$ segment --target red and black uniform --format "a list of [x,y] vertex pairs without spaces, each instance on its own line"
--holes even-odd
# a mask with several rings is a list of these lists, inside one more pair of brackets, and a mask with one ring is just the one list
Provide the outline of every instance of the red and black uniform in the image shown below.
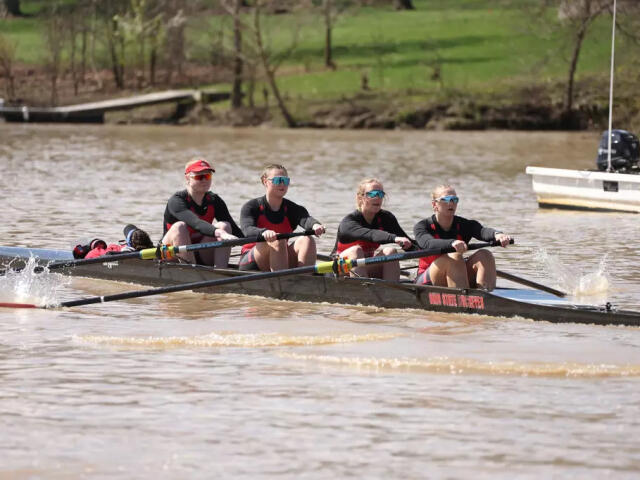
[[[445,230],[437,223],[435,214],[430,217],[419,222],[414,227],[414,232],[416,243],[420,249],[445,248],[450,247],[454,240],[461,240],[468,244],[472,238],[484,241],[491,241],[495,239],[495,234],[499,232],[494,229],[482,226],[478,221],[466,219],[455,215],[450,230]],[[430,283],[428,271],[430,265],[439,255],[431,256],[420,258],[416,282],[424,284]]]
[[408,238],[408,236],[400,226],[396,218],[391,212],[384,210],[380,210],[374,217],[371,223],[367,223],[361,211],[356,210],[344,217],[339,225],[334,253],[340,253],[353,246],[358,245],[362,247],[366,257],[372,256],[376,249],[382,244],[395,242],[397,237],[404,237]]
[[[267,230],[271,230],[280,233],[291,233],[299,226],[306,230],[312,228],[314,224],[321,224],[314,217],[310,216],[306,208],[287,199],[283,199],[281,207],[278,211],[271,210],[265,196],[248,201],[242,208],[240,222],[244,236],[256,236]],[[242,256],[239,263],[240,270],[253,270],[258,268],[254,260],[253,251],[254,243],[242,246]]]
[[186,189],[185,190],[177,192],[170,198],[165,209],[163,226],[164,234],[168,231],[173,224],[179,221],[184,221],[187,225],[190,235],[192,243],[197,243],[201,241],[204,236],[215,237],[215,228],[212,224],[213,220],[228,222],[231,226],[231,233],[239,238],[243,236],[242,231],[237,225],[231,216],[225,203],[218,195],[208,191],[203,198],[201,205],[197,205]]

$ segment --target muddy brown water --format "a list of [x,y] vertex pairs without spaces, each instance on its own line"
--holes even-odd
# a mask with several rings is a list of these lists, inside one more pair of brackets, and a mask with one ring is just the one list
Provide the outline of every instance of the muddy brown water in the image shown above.
[[[328,478],[547,478],[635,477],[640,467],[636,437],[640,430],[640,331],[635,328],[556,325],[526,320],[288,302],[233,295],[204,295],[190,292],[65,310],[1,310],[0,379],[1,474],[9,478]],[[453,183],[461,198],[459,213],[514,234],[516,246],[496,252],[499,268],[569,291],[579,290],[586,302],[610,301],[625,308],[640,309],[637,215],[538,210],[525,165],[589,168],[595,161],[598,133],[299,131],[124,126],[41,126],[0,124],[2,245],[69,248],[80,238],[120,239],[124,224],[135,223],[159,239],[165,201],[182,186],[181,171],[187,158],[201,154],[216,164],[213,190],[222,195],[236,219],[243,202],[262,194],[258,176],[264,163],[284,163],[293,179],[288,195],[325,223],[329,233],[318,242],[321,253],[331,250],[338,221],[353,208],[355,184],[364,176],[379,177],[389,195],[387,204],[407,231],[428,212],[428,192],[439,183]],[[49,275],[38,288],[65,299],[136,289],[136,285]],[[32,288],[14,278],[1,280],[3,295]]]

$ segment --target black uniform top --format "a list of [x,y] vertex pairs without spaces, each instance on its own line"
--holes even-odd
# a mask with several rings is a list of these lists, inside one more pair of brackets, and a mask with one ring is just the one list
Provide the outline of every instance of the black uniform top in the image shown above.
[[218,195],[212,192],[207,192],[203,198],[202,205],[197,205],[186,189],[173,194],[168,201],[164,214],[164,220],[163,229],[165,234],[171,225],[179,221],[184,221],[191,231],[196,231],[206,236],[213,237],[215,234],[215,229],[211,222],[214,220],[228,222],[232,229],[231,233],[238,237],[244,237],[242,231],[235,222],[231,216],[225,203]]
[[310,215],[305,207],[304,207],[284,198],[281,206],[278,211],[273,211],[266,200],[266,196],[262,196],[251,200],[244,204],[241,210],[240,226],[246,236],[256,236],[269,229],[276,231],[277,226],[286,222],[290,225],[292,232],[298,225],[305,229],[311,229],[314,224],[320,224],[320,222]]
[[369,242],[378,244],[391,243],[395,242],[396,237],[409,237],[400,226],[396,218],[391,212],[381,209],[374,217],[370,224],[366,221],[362,212],[356,210],[344,217],[340,223],[338,228],[336,248],[338,244],[348,244],[359,241]]
[[471,238],[486,241],[491,241],[495,239],[495,234],[500,232],[492,228],[484,227],[476,220],[470,220],[455,215],[450,229],[446,231],[437,223],[435,214],[430,217],[420,221],[414,227],[414,233],[416,241],[420,249],[445,248],[451,246],[454,240],[459,239],[468,244]]

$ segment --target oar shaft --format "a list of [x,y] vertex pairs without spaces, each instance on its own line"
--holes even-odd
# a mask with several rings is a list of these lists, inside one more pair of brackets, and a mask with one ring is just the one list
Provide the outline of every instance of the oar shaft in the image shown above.
[[[156,295],[158,294],[171,293],[208,287],[221,286],[229,284],[262,280],[283,276],[284,271],[288,275],[295,275],[315,272],[318,266],[323,264],[306,266],[280,271],[266,272],[205,281],[194,282],[170,286],[103,296],[93,297],[72,301],[63,302],[56,306],[65,307],[71,307],[99,303]],[[333,263],[329,262],[329,267]]]
[[513,282],[528,286],[539,290],[547,292],[559,297],[565,297],[568,295],[566,293],[544,285],[521,277],[512,274],[501,270],[496,270],[497,276]]

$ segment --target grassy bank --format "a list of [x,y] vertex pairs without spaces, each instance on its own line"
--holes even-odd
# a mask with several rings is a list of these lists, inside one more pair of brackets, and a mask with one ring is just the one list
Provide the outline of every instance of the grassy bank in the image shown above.
[[[313,117],[315,111],[344,103],[344,99],[355,100],[377,111],[393,102],[398,112],[436,103],[476,102],[503,105],[525,102],[541,102],[558,106],[563,100],[571,48],[570,30],[560,27],[556,9],[548,9],[541,15],[532,16],[535,1],[415,0],[416,11],[397,11],[385,6],[351,9],[340,16],[333,31],[333,52],[337,70],[325,69],[322,57],[324,34],[321,16],[317,13],[303,12],[265,17],[265,38],[272,52],[285,51],[292,43],[292,37],[297,36],[295,47],[278,70],[278,83],[293,111],[305,121]],[[577,106],[591,101],[593,108],[602,108],[601,100],[606,98],[606,77],[609,67],[610,45],[610,16],[602,16],[591,27],[583,45],[577,71]],[[0,31],[18,44],[18,61],[40,68],[45,65],[46,57],[42,34],[44,17],[38,14],[44,2],[23,1],[23,10],[36,16],[0,21]],[[230,45],[229,20],[204,11],[198,18],[191,18],[187,32],[188,56],[192,65],[209,66],[216,38],[222,38],[223,45]],[[632,123],[640,106],[637,82],[629,80],[638,78],[640,48],[619,35],[617,71],[626,90],[616,97],[628,110]],[[262,95],[263,85],[258,83],[254,100],[259,107],[268,102],[270,110],[274,101]],[[103,67],[107,66],[105,52],[98,52]],[[219,103],[214,108],[219,111],[228,107]]]

